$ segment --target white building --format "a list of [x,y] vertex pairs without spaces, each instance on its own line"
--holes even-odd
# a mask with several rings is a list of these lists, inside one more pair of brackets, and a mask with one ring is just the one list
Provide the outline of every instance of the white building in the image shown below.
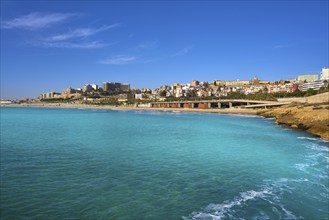
[[135,94],[135,99],[138,100],[142,100],[144,98],[143,94]]
[[329,80],[329,68],[322,68],[322,71],[320,75],[320,79],[323,80]]
[[309,89],[319,90],[324,84],[322,80],[318,80],[316,81],[304,83],[302,85],[302,91],[307,91]]
[[93,89],[94,90],[98,90],[98,85],[96,84],[91,84],[91,86]]

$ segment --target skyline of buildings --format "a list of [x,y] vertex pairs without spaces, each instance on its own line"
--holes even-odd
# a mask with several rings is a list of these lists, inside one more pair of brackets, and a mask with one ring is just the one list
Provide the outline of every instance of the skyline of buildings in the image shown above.
[[[45,99],[53,99],[59,98],[64,99],[81,97],[83,93],[91,95],[96,97],[100,95],[104,96],[115,95],[119,95],[118,100],[122,101],[134,98],[142,100],[147,98],[152,99],[158,99],[162,96],[169,97],[181,97],[188,96],[194,91],[196,96],[201,97],[213,96],[217,97],[224,96],[231,92],[240,92],[246,94],[253,94],[260,91],[266,91],[267,93],[288,92],[293,92],[298,90],[303,91],[310,89],[318,90],[320,87],[324,86],[324,80],[329,81],[329,68],[322,68],[320,75],[316,74],[312,74],[300,75],[293,79],[287,79],[276,81],[261,80],[256,76],[251,80],[214,80],[210,83],[205,81],[191,80],[190,83],[186,83],[180,84],[176,82],[170,86],[166,85],[163,85],[155,89],[143,88],[130,88],[130,84],[117,82],[103,82],[101,88],[96,84],[86,84],[81,88],[65,88],[62,93],[56,92],[51,92],[43,93],[38,97],[40,100]],[[163,91],[167,91],[164,94]],[[127,98],[123,98],[124,95]]]

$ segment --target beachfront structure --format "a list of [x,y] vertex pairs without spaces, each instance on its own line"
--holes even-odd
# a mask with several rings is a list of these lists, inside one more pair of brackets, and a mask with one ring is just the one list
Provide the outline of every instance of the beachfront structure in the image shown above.
[[306,82],[304,81],[309,82],[320,80],[319,79],[318,74],[310,74],[308,75],[301,75],[296,78],[296,81],[301,82]]
[[329,68],[322,68],[322,70],[320,76],[320,80],[329,80]]
[[322,80],[316,80],[318,81],[314,81],[305,83],[302,84],[302,91],[306,91],[310,89],[317,90],[319,90],[324,84]]

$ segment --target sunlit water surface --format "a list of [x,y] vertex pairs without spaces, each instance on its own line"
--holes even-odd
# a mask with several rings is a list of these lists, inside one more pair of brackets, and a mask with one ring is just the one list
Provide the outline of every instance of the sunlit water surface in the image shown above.
[[147,111],[122,111],[79,109],[9,108],[1,108],[1,184],[0,211],[1,219],[247,219],[328,219],[329,191],[328,175],[329,163],[329,143],[302,132],[290,130],[274,124],[273,120],[257,117],[210,114],[182,113]]

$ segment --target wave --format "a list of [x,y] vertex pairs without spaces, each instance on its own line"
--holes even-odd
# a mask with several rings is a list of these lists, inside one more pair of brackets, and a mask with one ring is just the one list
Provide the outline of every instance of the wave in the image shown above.
[[[249,205],[250,201],[260,200],[266,203],[271,206],[273,211],[281,217],[279,218],[288,219],[299,219],[294,215],[292,211],[287,210],[284,206],[280,201],[278,196],[273,191],[272,187],[268,186],[259,191],[252,190],[244,192],[241,192],[239,196],[232,200],[227,200],[222,203],[218,204],[209,204],[203,211],[199,212],[192,212],[188,217],[183,217],[184,220],[192,220],[215,219],[219,220],[222,219],[240,219],[237,213],[242,213]],[[269,219],[269,218],[263,210],[259,210],[259,217]]]
[[262,119],[266,121],[274,121],[276,119],[274,118],[267,118],[262,116]]
[[233,207],[238,206],[244,206],[246,201],[255,199],[255,198],[259,197],[263,197],[268,194],[271,194],[271,190],[265,189],[261,191],[256,191],[252,190],[245,192],[240,193],[240,197],[237,198],[232,201],[226,201],[220,204],[210,204],[206,207],[205,212],[194,212],[188,217],[183,217],[184,220],[194,219],[220,219],[224,217],[233,217],[233,215],[229,212],[231,212]]
[[309,169],[310,165],[308,164],[295,164],[294,168],[295,167],[297,169],[305,172],[308,167]]
[[[226,200],[218,204],[212,203],[207,206],[201,211],[193,211],[190,215],[181,217],[185,220],[197,220],[218,219],[216,220],[225,219],[242,219],[252,213],[254,219],[302,219],[302,216],[298,216],[292,211],[288,209],[286,204],[284,203],[286,195],[294,193],[296,186],[315,186],[323,188],[323,191],[320,197],[328,198],[328,195],[326,194],[329,190],[326,185],[319,185],[318,183],[314,183],[306,178],[280,178],[273,180],[264,180],[264,185],[260,186],[260,190],[251,190],[239,193],[239,195],[230,200]],[[309,166],[306,164],[296,164],[296,167],[303,169]],[[257,213],[253,212],[257,209]]]
[[306,140],[315,141],[327,143],[329,143],[329,140],[324,139],[320,138],[305,137],[301,136],[302,137],[297,137],[298,139],[302,139]]
[[[327,146],[325,146],[317,144],[309,144],[307,145],[306,146],[306,147],[314,151],[316,151],[321,153],[325,152],[325,153],[329,152],[329,147]],[[315,152],[312,154],[317,153]]]

